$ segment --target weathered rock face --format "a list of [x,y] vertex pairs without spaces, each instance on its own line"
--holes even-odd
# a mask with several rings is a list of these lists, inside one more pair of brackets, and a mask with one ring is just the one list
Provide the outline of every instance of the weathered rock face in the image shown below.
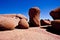
[[16,14],[0,14],[0,16],[9,17],[13,17],[11,18],[16,17]]
[[[29,26],[28,22],[26,21],[28,21],[26,17],[24,15],[20,14],[2,14],[0,15],[1,19],[0,17],[1,20],[0,21],[3,21],[1,22],[0,23],[2,24],[0,25],[2,29],[4,27],[6,29],[14,29],[17,25],[17,23],[20,28],[28,28]],[[5,19],[5,23],[4,25],[4,21]],[[21,18],[21,22],[20,20]],[[7,23],[8,23],[8,24],[7,25]],[[25,24],[24,25],[24,23],[25,23]],[[10,25],[12,26],[9,26]],[[6,28],[6,26],[7,26],[7,27]],[[21,26],[22,26],[23,27],[21,27]]]
[[56,19],[60,19],[60,8],[58,8],[50,12],[50,14],[54,20]]
[[28,20],[24,15],[20,14],[16,14],[16,18],[17,17],[21,19],[26,19],[28,22]]
[[29,11],[29,24],[31,27],[35,27],[40,26],[40,18],[39,20],[40,16],[40,9],[36,7],[32,7],[34,8],[30,8]]
[[14,16],[14,18],[8,17],[0,16],[0,28],[10,29],[14,29],[18,24],[20,20],[19,18],[15,18]]
[[20,19],[26,19],[27,21],[27,19],[24,15],[20,14],[0,14],[0,16],[9,17],[13,17],[11,18],[16,17]]
[[55,29],[60,31],[60,20],[55,20],[51,22],[52,27]]
[[51,21],[49,20],[40,20],[42,26],[45,25],[51,25]]
[[25,29],[29,28],[29,26],[28,22],[24,19],[20,19],[19,25],[16,27],[19,28]]

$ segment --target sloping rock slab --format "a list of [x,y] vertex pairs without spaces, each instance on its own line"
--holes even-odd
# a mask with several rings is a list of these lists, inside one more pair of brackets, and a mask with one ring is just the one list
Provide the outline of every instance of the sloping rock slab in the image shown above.
[[60,36],[58,35],[53,34],[46,31],[38,27],[33,27],[35,28],[23,29],[18,29],[6,31],[0,31],[0,40],[60,40]]

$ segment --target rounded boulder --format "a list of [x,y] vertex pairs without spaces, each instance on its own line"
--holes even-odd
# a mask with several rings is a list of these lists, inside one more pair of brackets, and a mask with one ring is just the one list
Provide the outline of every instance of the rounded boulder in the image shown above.
[[51,17],[55,20],[56,19],[60,19],[60,8],[56,8],[56,9],[51,11],[50,13]]
[[19,25],[16,27],[19,28],[25,29],[29,28],[29,26],[28,22],[24,19],[20,19]]
[[0,16],[0,26],[1,24],[0,28],[10,29],[14,29],[17,25],[18,27],[18,24],[20,20],[21,19],[17,18],[13,17],[15,18],[7,17]]

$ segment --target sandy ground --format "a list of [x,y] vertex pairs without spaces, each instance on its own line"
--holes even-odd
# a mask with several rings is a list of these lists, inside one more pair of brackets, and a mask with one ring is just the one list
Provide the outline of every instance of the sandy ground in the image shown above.
[[46,31],[47,30],[39,27],[31,27],[28,29],[17,29],[5,31],[0,31],[0,40],[60,40],[60,35],[54,34],[50,32]]

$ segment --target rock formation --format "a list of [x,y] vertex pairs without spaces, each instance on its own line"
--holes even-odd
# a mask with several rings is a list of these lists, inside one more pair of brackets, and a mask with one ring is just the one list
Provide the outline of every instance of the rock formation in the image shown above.
[[25,19],[20,19],[20,21],[18,27],[19,28],[25,29],[29,28],[29,24],[28,23]]
[[16,14],[16,18],[17,17],[21,19],[26,19],[28,22],[28,20],[24,15],[20,14]]
[[17,25],[18,27],[18,24],[20,20],[21,19],[17,18],[13,17],[15,18],[9,17],[0,16],[0,28],[10,29],[14,29]]
[[40,22],[41,22],[41,26],[47,25],[51,25],[51,21],[46,19],[46,20],[41,19]]
[[40,26],[40,18],[39,20],[40,16],[40,9],[37,7],[33,7],[29,9],[29,23],[30,27],[36,27]]
[[54,20],[54,21],[51,22],[52,27],[56,30],[60,30],[60,8],[58,8],[56,9],[51,11],[50,14]]
[[27,21],[27,19],[24,15],[20,14],[0,14],[0,16],[9,17],[13,17],[11,18],[16,17],[17,17],[21,19],[26,19]]
[[[0,26],[5,28],[5,29],[14,29],[16,26],[21,28],[28,28],[29,27],[29,25],[27,21],[28,21],[27,18],[23,15],[22,14],[2,14],[0,15],[1,18],[0,18]],[[9,25],[11,25],[10,27]],[[20,20],[22,20],[20,21]],[[22,22],[20,23],[20,22]],[[4,22],[5,21],[5,22]],[[5,23],[5,24],[4,24]],[[8,24],[7,23],[8,23]],[[11,23],[11,24],[10,24]],[[17,24],[18,24],[18,25]]]
[[56,9],[51,11],[50,14],[54,20],[56,19],[60,19],[60,8],[58,8]]
[[9,17],[13,17],[11,18],[16,17],[16,14],[0,14],[0,16]]
[[55,20],[51,22],[52,27],[55,29],[60,31],[60,20]]

